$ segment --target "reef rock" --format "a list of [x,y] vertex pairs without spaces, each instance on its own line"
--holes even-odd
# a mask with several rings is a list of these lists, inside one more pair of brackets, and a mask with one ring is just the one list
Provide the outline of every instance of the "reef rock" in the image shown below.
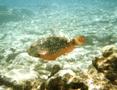
[[38,90],[39,89],[38,86],[39,86],[41,81],[39,79],[35,80],[37,79],[33,80],[26,80],[22,81],[24,80],[20,81],[20,83],[15,82],[17,81],[12,81],[11,79],[4,76],[0,76],[0,86],[3,86],[3,89],[0,89],[1,90]]
[[86,81],[85,83],[82,77],[81,79],[81,77],[76,75],[74,71],[73,73],[73,71],[68,69],[66,70],[60,70],[59,66],[55,65],[55,67],[54,65],[51,73],[51,76],[46,80],[48,81],[43,82],[40,86],[40,90],[75,90],[79,89],[84,90],[88,90],[88,86],[86,85]]
[[106,78],[113,84],[116,84],[117,86],[117,47],[116,47],[112,45],[108,46],[107,46],[102,49],[102,56],[98,57],[97,56],[93,62],[94,67],[96,68],[98,72],[103,73]]

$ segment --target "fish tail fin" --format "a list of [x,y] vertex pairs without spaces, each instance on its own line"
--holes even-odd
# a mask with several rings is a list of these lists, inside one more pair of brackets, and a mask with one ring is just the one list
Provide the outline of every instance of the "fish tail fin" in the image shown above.
[[85,37],[83,36],[78,36],[74,38],[75,44],[77,45],[81,45],[85,43]]

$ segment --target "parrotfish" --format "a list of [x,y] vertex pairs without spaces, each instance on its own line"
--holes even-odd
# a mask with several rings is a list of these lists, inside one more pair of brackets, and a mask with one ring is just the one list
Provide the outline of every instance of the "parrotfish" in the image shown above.
[[46,40],[41,42],[40,40],[40,42],[38,41],[32,44],[28,50],[27,50],[29,55],[36,57],[41,58],[45,60],[51,61],[55,60],[62,55],[64,55],[68,53],[73,51],[76,47],[76,46],[83,45],[85,42],[85,38],[84,36],[80,36],[76,37],[69,41],[65,38],[61,37],[57,37],[53,36],[54,37],[48,37]]

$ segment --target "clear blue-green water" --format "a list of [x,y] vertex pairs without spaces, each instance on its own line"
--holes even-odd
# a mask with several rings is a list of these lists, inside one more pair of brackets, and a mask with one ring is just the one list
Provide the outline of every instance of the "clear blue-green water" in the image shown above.
[[[0,69],[1,74],[8,76],[15,77],[14,74],[18,71],[22,73],[23,72],[27,72],[24,70],[33,70],[36,64],[42,63],[42,67],[43,66],[48,66],[56,62],[62,64],[63,68],[75,68],[79,67],[85,69],[90,65],[92,60],[94,59],[95,55],[100,55],[100,49],[104,46],[113,44],[117,45],[117,1],[115,0],[0,0],[0,65],[1,71]],[[44,62],[40,62],[40,58],[38,61],[37,58],[32,57],[27,54],[26,50],[30,45],[31,43],[40,38],[49,36],[51,35],[64,36],[70,39],[71,39],[76,36],[80,35],[84,35],[86,38],[86,44],[83,46],[77,48],[72,52],[66,56],[63,56],[59,59],[55,61],[46,63]],[[69,62],[73,62],[72,64]],[[42,68],[45,69],[44,67]]]

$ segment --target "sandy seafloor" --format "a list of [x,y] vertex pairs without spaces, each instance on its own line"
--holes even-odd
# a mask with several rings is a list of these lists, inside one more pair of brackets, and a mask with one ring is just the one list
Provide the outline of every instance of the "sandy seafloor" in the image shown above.
[[[85,71],[92,62],[92,60],[96,57],[94,56],[102,55],[100,51],[102,47],[108,45],[113,44],[117,45],[117,1],[115,0],[0,0],[0,74],[7,77],[12,78],[10,79],[18,81],[20,80],[31,79],[35,78],[39,75],[42,79],[47,77],[49,74],[49,69],[52,65],[56,63],[60,64],[63,68],[64,69],[68,69],[77,70],[77,68],[79,68]],[[31,43],[41,38],[51,36],[51,35],[64,36],[70,39],[78,35],[84,35],[86,38],[86,44],[83,46],[78,47],[70,53],[65,56],[60,56],[62,57],[57,58],[57,60],[52,62],[42,62],[42,60],[28,55],[27,51],[26,53],[27,48],[31,45]]]

